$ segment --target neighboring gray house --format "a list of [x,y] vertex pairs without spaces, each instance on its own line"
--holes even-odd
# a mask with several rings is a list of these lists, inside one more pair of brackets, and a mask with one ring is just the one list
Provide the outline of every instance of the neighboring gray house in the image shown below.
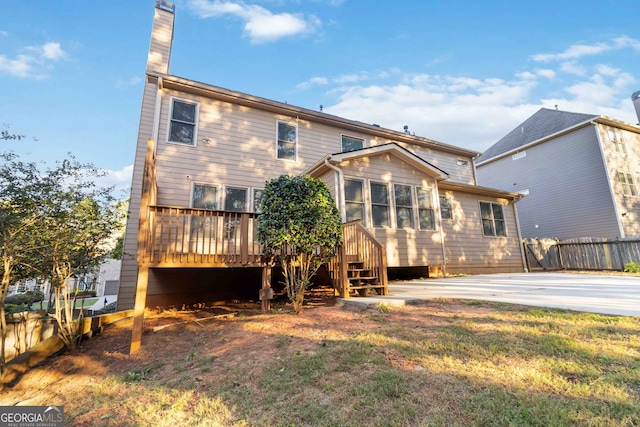
[[547,237],[565,239],[581,237],[620,238],[640,235],[640,127],[603,116],[568,112],[542,108],[501,139],[476,160],[478,184],[527,195],[518,205],[518,213],[523,237]]

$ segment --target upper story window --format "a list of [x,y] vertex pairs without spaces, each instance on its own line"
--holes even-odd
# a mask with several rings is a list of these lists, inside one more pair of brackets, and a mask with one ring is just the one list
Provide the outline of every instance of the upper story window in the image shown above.
[[341,152],[345,152],[357,150],[364,148],[364,139],[351,137],[342,134],[341,141]]
[[502,205],[498,203],[480,202],[480,209],[482,221],[483,235],[486,236],[506,236],[506,227],[503,209]]
[[193,188],[192,199],[192,207],[201,209],[218,210],[218,186],[199,184],[194,184]]
[[435,230],[435,220],[433,206],[432,204],[431,191],[426,189],[421,188],[417,188],[417,202],[418,210],[419,228],[422,230]]
[[344,179],[345,195],[346,219],[347,222],[357,220],[364,221],[364,201],[363,182],[359,180],[349,179]]
[[616,129],[609,129],[608,132],[610,140],[614,147],[615,151],[623,154],[627,154],[625,144],[622,137],[622,133]]
[[370,182],[371,200],[371,207],[372,225],[375,227],[390,227],[390,203],[388,190],[388,186],[384,183]]
[[618,181],[622,184],[623,190],[623,194],[627,196],[636,196],[638,195],[635,182],[634,183],[633,177],[630,173],[618,172]]
[[451,201],[449,197],[444,196],[440,196],[439,198],[440,206],[441,218],[444,220],[448,220],[452,219],[452,214]]
[[297,125],[279,121],[277,123],[277,159],[290,160],[296,161],[297,149]]
[[195,145],[196,137],[196,131],[198,111],[198,104],[191,102],[174,99],[173,98],[172,103],[171,115],[169,129],[168,141],[184,144]]
[[527,154],[526,151],[523,151],[516,153],[512,155],[512,160],[517,160],[526,157]]
[[460,166],[468,166],[469,162],[468,160],[458,159],[456,162],[457,165]]
[[394,184],[394,196],[396,216],[396,224],[398,229],[405,228],[414,228],[413,199],[411,186],[408,185]]

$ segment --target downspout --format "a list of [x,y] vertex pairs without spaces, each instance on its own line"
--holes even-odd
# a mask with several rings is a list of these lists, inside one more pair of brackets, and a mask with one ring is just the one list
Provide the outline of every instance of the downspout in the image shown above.
[[516,203],[521,199],[513,199],[512,203],[514,212],[516,228],[517,232],[520,251],[525,273],[529,272],[527,267],[526,256],[524,249],[523,240],[522,238],[520,225],[518,216]]
[[325,158],[324,162],[327,167],[335,171],[338,175],[338,184],[336,188],[337,197],[339,206],[339,210],[341,215],[342,222],[345,223],[346,221],[345,195],[343,190],[344,186],[344,177],[343,172],[341,169],[330,163],[328,158]]
[[154,155],[157,155],[157,150],[159,134],[160,114],[162,96],[163,88],[163,82],[162,77],[157,77],[157,89],[155,107],[154,111],[153,132],[152,136],[154,141]]
[[436,213],[438,221],[438,227],[440,231],[441,245],[442,254],[443,258],[442,267],[442,272],[444,278],[447,274],[446,271],[446,266],[447,262],[446,253],[445,239],[440,204],[440,198],[438,180],[434,177],[434,182],[437,190],[436,205]]
[[480,155],[477,155],[472,158],[472,168],[473,178],[474,180],[473,185],[480,185],[478,184],[477,175],[477,171],[475,161],[479,156]]
[[611,197],[613,204],[616,222],[619,230],[619,238],[625,238],[625,233],[620,219],[621,215],[618,207],[617,200],[615,196],[615,192],[613,186],[613,182],[610,175],[600,136],[597,123],[591,120],[590,125],[591,123],[594,127],[601,156],[603,165],[607,179],[607,183],[609,187]]

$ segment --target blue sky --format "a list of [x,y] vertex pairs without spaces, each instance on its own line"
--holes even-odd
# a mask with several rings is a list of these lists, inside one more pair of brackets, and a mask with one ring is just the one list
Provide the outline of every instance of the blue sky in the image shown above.
[[[268,0],[246,1],[180,0],[176,3],[176,21],[170,74],[316,110],[322,104],[325,112],[401,131],[406,124],[414,134],[482,152],[541,107],[604,115],[635,124],[638,120],[629,96],[640,88],[640,35],[636,1],[506,1],[444,1]],[[111,171],[106,182],[128,189],[137,131],[143,80],[155,2],[151,0],[83,1],[1,0],[0,5],[0,125],[10,125],[9,131],[30,137],[20,142],[3,142],[0,148],[14,150],[30,160],[56,161],[72,152],[78,159]]]

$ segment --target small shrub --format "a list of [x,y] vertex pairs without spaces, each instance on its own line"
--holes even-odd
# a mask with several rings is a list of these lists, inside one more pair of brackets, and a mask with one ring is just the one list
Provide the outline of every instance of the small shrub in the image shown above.
[[625,269],[624,270],[625,272],[634,273],[640,273],[640,266],[638,263],[634,262],[630,262],[625,265]]

